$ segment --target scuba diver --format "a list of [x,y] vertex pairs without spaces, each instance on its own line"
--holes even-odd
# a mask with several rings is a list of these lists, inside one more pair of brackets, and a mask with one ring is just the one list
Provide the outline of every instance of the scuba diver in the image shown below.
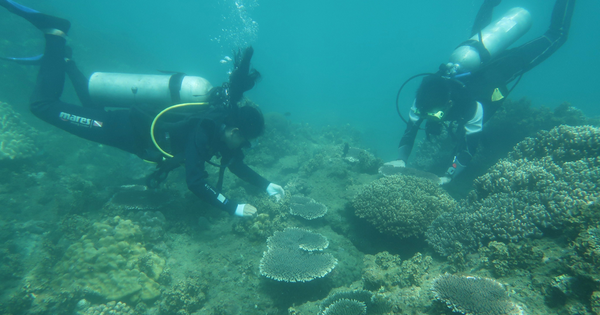
[[[0,0],[0,4],[11,12],[24,18],[44,33],[45,49],[43,56],[28,58],[3,58],[26,64],[40,62],[40,67],[29,109],[39,118],[61,129],[85,139],[115,147],[143,158],[157,163],[157,169],[148,179],[148,186],[155,187],[175,168],[184,163],[188,188],[205,202],[233,214],[246,217],[253,216],[258,210],[250,204],[240,204],[223,196],[220,192],[225,168],[244,180],[261,188],[278,200],[285,194],[282,187],[270,182],[244,164],[242,148],[249,145],[251,140],[262,134],[264,127],[264,119],[261,111],[255,106],[238,106],[244,92],[251,89],[261,75],[255,70],[249,68],[253,50],[251,46],[237,53],[234,69],[230,75],[229,81],[222,86],[213,88],[206,81],[202,87],[210,93],[192,96],[204,98],[206,102],[176,105],[171,107],[190,105],[204,105],[209,108],[201,113],[183,115],[183,118],[165,120],[157,123],[158,116],[150,115],[143,108],[133,107],[128,110],[105,110],[103,106],[92,101],[87,81],[70,57],[70,50],[66,45],[66,37],[70,27],[68,20],[44,14],[9,0]],[[65,103],[60,100],[65,80],[65,73],[69,75],[83,106]],[[167,76],[172,99],[180,102],[180,91],[188,78],[181,74]],[[219,167],[219,181],[215,188],[206,181],[205,162]],[[221,158],[221,165],[210,162],[213,155]],[[203,79],[192,82],[196,87]],[[135,94],[138,88],[128,88]],[[169,148],[169,154],[163,148]],[[108,107],[112,104],[102,104]]]
[[[419,76],[425,76],[417,90],[414,102],[409,112],[409,121],[398,148],[398,159],[384,164],[388,166],[404,167],[413,147],[416,136],[423,121],[427,121],[425,130],[427,135],[439,133],[445,124],[456,123],[458,142],[455,147],[453,161],[444,175],[439,178],[439,185],[447,184],[464,170],[470,162],[478,146],[483,126],[500,106],[519,81],[522,75],[544,61],[566,42],[576,0],[557,0],[554,6],[549,29],[541,36],[515,48],[506,49],[527,31],[531,25],[530,14],[524,8],[513,8],[497,21],[491,23],[493,8],[499,4],[502,0],[485,0],[478,13],[469,40],[459,45],[451,55],[449,63],[440,65],[438,72],[421,74],[412,77],[399,89],[398,96],[406,83]],[[506,85],[514,80],[518,80],[509,91]]]

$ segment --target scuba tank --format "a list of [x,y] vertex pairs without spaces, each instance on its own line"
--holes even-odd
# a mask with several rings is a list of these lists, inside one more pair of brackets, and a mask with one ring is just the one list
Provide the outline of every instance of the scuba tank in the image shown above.
[[481,64],[494,57],[507,48],[527,32],[531,27],[532,23],[530,14],[525,8],[515,7],[509,11],[496,21],[490,24],[454,50],[449,59],[448,70],[448,75],[453,75],[473,72],[479,69]]
[[[523,8],[515,7],[507,12],[500,18],[481,30],[469,39],[458,46],[451,55],[447,64],[442,64],[438,73],[447,78],[453,80],[457,80],[464,76],[468,76],[472,73],[480,69],[483,64],[503,51],[515,42],[531,28],[532,23],[530,13]],[[396,110],[402,121],[408,124],[408,121],[402,115],[399,106],[399,97],[405,85],[414,79],[423,76],[436,75],[433,73],[420,73],[409,78],[402,84],[397,93],[396,98]],[[516,82],[509,92],[516,86]]]
[[209,81],[201,77],[195,76],[187,76],[182,73],[159,75],[132,74],[118,73],[94,72],[90,78],[88,84],[90,96],[93,102],[97,104],[101,104],[107,107],[124,107],[129,108],[135,105],[142,105],[147,106],[152,109],[162,109],[170,105],[182,103],[198,103],[207,102],[209,97],[212,86]]

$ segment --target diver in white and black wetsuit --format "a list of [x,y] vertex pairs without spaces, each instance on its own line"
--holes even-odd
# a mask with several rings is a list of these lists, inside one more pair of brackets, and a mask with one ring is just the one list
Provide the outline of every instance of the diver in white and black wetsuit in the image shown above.
[[442,64],[438,72],[425,77],[417,91],[415,100],[410,110],[406,129],[399,145],[398,160],[385,163],[397,167],[404,167],[413,147],[416,135],[423,121],[427,120],[426,130],[440,129],[443,122],[457,122],[459,127],[458,142],[452,164],[441,178],[439,184],[445,184],[460,173],[470,162],[479,142],[479,138],[484,124],[502,104],[509,92],[506,85],[516,79],[546,59],[566,42],[576,0],[556,0],[552,15],[550,28],[541,36],[513,49],[505,49],[530,28],[529,13],[520,7],[512,10],[494,24],[490,24],[493,8],[499,4],[501,0],[485,0],[477,16],[472,33],[472,38],[458,47],[452,55],[448,64]]
[[[157,124],[151,131],[160,139],[168,139],[171,158],[164,158],[161,154],[162,150],[150,137],[152,117],[137,109],[108,111],[103,108],[112,104],[95,104],[91,101],[85,78],[70,59],[65,43],[70,24],[67,20],[43,14],[10,0],[0,0],[0,5],[29,21],[44,33],[46,44],[43,56],[36,58],[2,58],[23,63],[40,62],[40,68],[30,106],[32,113],[41,119],[57,127],[82,138],[115,147],[158,163],[158,170],[149,178],[148,185],[156,185],[166,178],[168,172],[181,164],[185,165],[188,188],[203,200],[232,214],[251,217],[258,210],[250,204],[240,204],[223,196],[220,191],[225,167],[242,179],[263,189],[278,199],[285,193],[282,187],[268,181],[244,164],[241,148],[260,135],[264,128],[264,119],[260,110],[253,106],[238,107],[237,103],[242,99],[244,92],[251,89],[259,77],[258,72],[250,69],[250,60],[253,54],[251,46],[239,54],[229,82],[211,90],[208,102],[216,104],[207,112],[189,116],[184,119]],[[70,75],[83,107],[60,101],[66,73]],[[214,155],[221,158],[219,182],[215,187],[206,181],[207,174],[204,167]]]

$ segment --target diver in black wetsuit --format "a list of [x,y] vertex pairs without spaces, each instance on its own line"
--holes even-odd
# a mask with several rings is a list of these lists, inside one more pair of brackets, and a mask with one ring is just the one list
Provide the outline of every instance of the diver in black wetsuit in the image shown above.
[[[385,164],[397,167],[404,167],[413,147],[416,135],[423,121],[427,120],[426,129],[428,133],[440,130],[444,122],[456,122],[458,126],[458,142],[455,149],[453,162],[439,182],[442,185],[448,183],[456,176],[461,173],[470,162],[478,144],[483,125],[502,104],[508,94],[507,84],[520,77],[546,59],[566,42],[576,0],[557,0],[553,10],[550,27],[543,35],[516,48],[501,51],[492,56],[490,49],[486,49],[486,36],[482,36],[482,31],[491,21],[493,8],[499,4],[502,0],[485,0],[477,15],[471,35],[479,37],[461,44],[455,53],[461,48],[469,47],[476,51],[477,58],[472,70],[468,69],[471,56],[469,53],[459,56],[463,62],[442,64],[438,72],[425,77],[417,91],[415,101],[410,109],[408,125],[400,142],[398,159]],[[509,30],[514,26],[512,19],[499,20],[502,31]],[[494,43],[490,41],[488,48]]]
[[[150,139],[150,123],[147,116],[135,109],[107,111],[91,102],[87,88],[87,81],[69,57],[65,39],[70,27],[70,21],[43,14],[9,0],[0,0],[0,5],[29,21],[44,33],[46,44],[30,106],[32,113],[41,119],[61,129],[85,139],[112,146],[159,163],[158,169],[150,178],[150,183],[160,183],[171,170],[184,163],[188,188],[195,194],[210,204],[237,216],[253,216],[258,209],[248,204],[240,204],[225,197],[220,192],[223,171],[227,168],[242,179],[263,189],[279,200],[285,193],[281,186],[271,183],[244,164],[241,148],[260,135],[264,128],[264,119],[260,110],[253,106],[237,106],[244,92],[252,88],[259,77],[258,72],[250,69],[250,61],[254,50],[250,47],[236,57],[236,66],[230,77],[230,82],[210,92],[215,103],[224,104],[228,106],[216,106],[202,115],[190,116],[179,122],[164,123],[157,127],[156,134],[168,136],[173,157],[165,160],[158,152]],[[66,73],[70,75],[83,107],[60,101]],[[217,189],[206,181],[205,164],[215,155],[221,157],[219,184]]]

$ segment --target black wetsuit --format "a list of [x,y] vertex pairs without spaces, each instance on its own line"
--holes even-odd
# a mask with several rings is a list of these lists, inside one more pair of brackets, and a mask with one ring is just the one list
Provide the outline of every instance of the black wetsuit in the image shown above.
[[[565,43],[567,39],[576,0],[557,0],[553,10],[550,27],[543,35],[518,47],[506,50],[490,60],[484,62],[481,68],[475,72],[459,79],[464,84],[469,96],[455,102],[453,106],[443,119],[447,121],[457,121],[460,127],[461,136],[455,150],[456,155],[453,162],[452,168],[457,169],[457,163],[460,169],[468,165],[477,147],[482,124],[486,122],[502,104],[508,94],[507,84],[516,79],[546,59]],[[399,160],[406,161],[410,155],[420,125],[425,118],[417,115],[413,106],[410,113],[411,118],[399,145]],[[476,18],[471,36],[476,34],[491,22],[493,7],[501,2],[497,0],[485,0]],[[480,130],[468,129],[468,123],[481,121],[473,127]],[[495,97],[495,90],[505,97],[499,98]],[[479,103],[483,111],[479,112]]]
[[[110,146],[135,154],[142,158],[153,160],[158,156],[149,138],[150,129],[148,120],[136,110],[123,110],[107,111],[91,102],[87,88],[87,80],[71,62],[65,62],[65,38],[52,35],[45,35],[46,45],[30,106],[32,113],[44,121],[79,137]],[[214,110],[205,118],[193,119],[180,123],[164,124],[157,133],[158,138],[168,133],[172,152],[174,157],[170,165],[185,163],[188,188],[201,199],[232,214],[236,211],[237,203],[224,197],[219,190],[206,182],[205,162],[210,160],[214,155],[221,156],[221,163],[239,177],[263,189],[267,188],[270,183],[243,163],[242,149],[230,150],[222,140],[223,126],[220,119],[226,114]],[[67,71],[84,106],[78,106],[60,101],[65,79],[65,71]],[[111,104],[105,104],[108,108]]]

